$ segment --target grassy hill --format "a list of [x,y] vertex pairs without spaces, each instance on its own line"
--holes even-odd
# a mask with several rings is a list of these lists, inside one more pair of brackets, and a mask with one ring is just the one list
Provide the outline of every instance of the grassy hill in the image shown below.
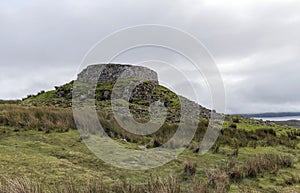
[[[294,127],[278,125],[274,123],[245,118],[240,116],[225,116],[225,121],[217,141],[211,150],[205,155],[199,155],[199,145],[208,127],[209,110],[201,107],[202,113],[197,117],[200,121],[193,140],[180,155],[164,166],[144,171],[134,171],[117,168],[100,160],[83,143],[83,138],[76,129],[71,108],[72,92],[74,81],[49,91],[42,91],[36,95],[31,95],[19,102],[0,103],[0,173],[0,192],[118,192],[149,192],[168,193],[191,192],[299,192],[300,188],[300,130]],[[144,146],[148,149],[155,148],[165,142],[173,136],[178,127],[180,112],[180,98],[176,94],[164,87],[148,82],[141,84],[138,89],[140,94],[133,95],[129,102],[131,112],[136,120],[142,122],[149,120],[149,104],[153,101],[161,100],[167,108],[167,119],[163,126],[156,132],[150,135],[141,136],[130,133],[121,128],[113,117],[111,109],[110,94],[115,81],[109,81],[98,84],[95,93],[97,111],[99,119],[107,134],[121,146],[130,149],[140,150],[140,146]],[[172,146],[166,148],[176,148],[176,142]],[[87,96],[82,100],[89,100]]]

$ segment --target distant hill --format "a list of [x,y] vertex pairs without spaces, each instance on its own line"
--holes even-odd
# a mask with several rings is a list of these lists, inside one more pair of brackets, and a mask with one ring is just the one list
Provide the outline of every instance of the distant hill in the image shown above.
[[20,104],[21,101],[19,100],[1,100],[0,98],[0,104]]
[[267,113],[250,114],[235,114],[241,116],[248,118],[251,118],[256,117],[256,118],[273,117],[283,117],[296,116],[300,116],[300,112],[269,112]]
[[271,121],[274,123],[279,124],[277,125],[288,126],[293,127],[300,128],[300,120],[294,120],[294,117],[296,117],[300,116],[300,112],[271,112],[267,113],[251,114],[239,114],[239,116],[242,116],[246,118],[275,118],[286,117],[290,117],[290,120],[282,121]]
[[284,126],[289,126],[293,127],[300,128],[300,121],[298,120],[289,120],[287,121],[273,121],[274,123]]

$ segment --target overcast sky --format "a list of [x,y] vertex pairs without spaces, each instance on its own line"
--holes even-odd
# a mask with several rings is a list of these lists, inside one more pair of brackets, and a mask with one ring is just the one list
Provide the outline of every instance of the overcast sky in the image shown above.
[[130,26],[144,24],[161,24],[177,27],[193,35],[201,41],[211,53],[218,66],[224,81],[227,98],[227,113],[249,113],[279,111],[300,111],[300,91],[299,87],[300,79],[300,1],[278,0],[267,1],[263,0],[224,1],[178,0],[117,0],[92,0],[88,1],[76,0],[46,1],[42,0],[12,0],[8,1],[0,1],[0,62],[1,66],[0,87],[0,99],[15,99],[24,97],[42,90],[48,90],[74,79],[81,60],[90,48],[106,36],[115,31]]

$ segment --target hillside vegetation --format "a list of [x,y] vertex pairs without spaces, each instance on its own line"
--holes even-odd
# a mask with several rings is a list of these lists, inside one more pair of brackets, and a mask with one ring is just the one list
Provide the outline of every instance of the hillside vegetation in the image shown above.
[[[204,136],[208,126],[210,114],[209,110],[200,106],[201,112],[197,118],[199,122],[197,130],[191,143],[185,147],[184,152],[165,165],[156,168],[143,171],[134,171],[117,168],[103,161],[94,155],[85,145],[83,140],[91,135],[80,136],[74,121],[72,108],[73,81],[50,91],[42,91],[35,95],[31,95],[18,102],[0,102],[0,193],[26,193],[58,192],[75,193],[109,192],[124,193],[179,193],[194,192],[198,193],[215,192],[219,193],[228,192],[260,192],[264,193],[275,192],[300,192],[300,130],[294,127],[278,125],[274,123],[237,116],[225,116],[225,120],[219,136],[216,142],[209,152],[203,155],[199,154],[200,143]],[[149,105],[155,101],[160,101],[167,109],[167,117],[166,121],[159,130],[149,135],[140,135],[132,134],[120,127],[112,113],[110,98],[115,81],[98,83],[94,96],[79,95],[80,100],[89,100],[94,97],[98,118],[106,133],[117,143],[125,148],[143,151],[160,146],[172,137],[178,128],[180,115],[188,112],[181,112],[180,102],[187,99],[177,95],[168,89],[164,87],[151,82],[145,82],[136,88],[128,103],[131,112],[137,121],[143,123],[149,120]],[[178,147],[177,141],[172,141],[171,145],[165,148],[173,149]],[[189,101],[190,107],[195,107],[196,103]]]
[[[73,121],[71,108],[39,107],[32,107],[17,105],[0,105],[0,119],[1,131],[0,138],[1,166],[0,173],[3,177],[1,181],[3,192],[10,192],[16,188],[35,189],[39,188],[42,193],[45,189],[54,192],[94,192],[116,192],[175,192],[238,192],[242,191],[275,192],[298,192],[300,179],[300,159],[299,130],[291,127],[285,127],[240,117],[227,117],[223,128],[217,142],[210,152],[201,157],[197,152],[199,145],[207,126],[207,119],[203,118],[193,141],[180,156],[166,165],[158,168],[145,171],[130,171],[116,168],[103,162],[87,149],[75,127]],[[138,149],[139,145],[144,145],[148,148],[153,148],[164,142],[165,138],[169,138],[176,129],[176,124],[165,124],[156,135],[140,137],[126,132],[117,126],[113,117],[99,112],[99,119],[108,128],[107,133],[120,144],[127,148]],[[125,138],[128,142],[121,142]]]

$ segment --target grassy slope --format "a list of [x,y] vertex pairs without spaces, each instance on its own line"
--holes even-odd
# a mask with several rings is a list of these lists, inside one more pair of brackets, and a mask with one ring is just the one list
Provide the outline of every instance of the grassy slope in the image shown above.
[[[9,176],[14,175],[24,175],[34,179],[38,178],[48,184],[64,182],[74,180],[82,183],[89,178],[101,177],[107,183],[126,180],[135,183],[141,183],[151,176],[166,176],[172,174],[179,176],[179,181],[188,186],[191,179],[183,175],[183,165],[184,161],[196,162],[198,166],[197,168],[196,177],[203,180],[205,177],[205,170],[208,168],[214,168],[226,165],[226,161],[230,158],[225,154],[230,154],[233,150],[230,146],[222,146],[218,153],[211,153],[201,156],[187,149],[179,158],[162,167],[146,171],[129,171],[115,168],[103,162],[92,154],[79,139],[79,133],[75,130],[71,130],[65,133],[60,133],[54,132],[47,134],[32,130],[23,130],[16,132],[13,128],[1,127],[2,134],[0,136],[0,166],[0,174]],[[263,192],[270,192],[270,190],[281,188],[285,190],[289,189],[300,190],[300,184],[295,184],[288,186],[287,182],[291,178],[291,174],[298,175],[300,172],[300,153],[298,144],[298,149],[292,149],[285,146],[265,147],[258,147],[255,149],[248,147],[240,148],[238,157],[241,167],[246,159],[260,153],[272,153],[292,156],[295,163],[293,168],[288,168],[280,169],[277,175],[271,174],[267,174],[263,177],[253,178],[245,178],[239,183],[231,183],[231,192],[237,192],[241,185]],[[130,147],[136,145],[128,143],[126,146]]]
[[[281,192],[300,189],[300,155],[299,135],[295,140],[291,140],[289,136],[291,132],[298,131],[294,128],[238,117],[227,117],[223,127],[224,131],[230,131],[229,134],[219,138],[220,147],[217,152],[213,153],[213,150],[203,156],[193,152],[193,148],[185,150],[177,159],[164,166],[146,171],[131,171],[115,168],[95,157],[80,140],[79,134],[76,130],[66,129],[61,130],[57,129],[51,130],[52,124],[46,122],[49,116],[58,116],[58,121],[61,115],[52,109],[47,109],[47,115],[43,116],[39,115],[39,120],[34,125],[38,128],[26,127],[26,118],[36,119],[36,111],[40,112],[39,108],[28,107],[29,111],[35,112],[33,116],[28,116],[23,109],[13,112],[9,118],[14,120],[7,123],[7,113],[11,107],[7,105],[0,109],[0,125],[5,125],[0,128],[0,174],[9,176],[20,175],[43,181],[47,184],[59,183],[69,181],[76,181],[84,183],[87,179],[101,177],[108,184],[118,181],[129,181],[135,184],[142,183],[147,179],[154,176],[166,176],[173,174],[178,177],[179,181],[188,189],[192,183],[192,177],[187,177],[184,173],[184,165],[185,161],[198,163],[195,178],[202,181],[207,180],[205,173],[208,168],[225,168],[227,163],[232,158],[231,154],[235,151],[235,144],[239,144],[238,155],[238,165],[244,168],[246,160],[253,157],[258,154],[264,154],[269,153],[281,155],[288,155],[292,157],[295,165],[291,168],[282,168],[276,173],[268,172],[255,178],[245,178],[239,183],[231,182],[230,188],[230,192],[239,192],[244,186],[261,192],[269,192],[276,191]],[[65,107],[70,107],[70,97],[69,92],[72,86],[72,82],[47,93],[46,91],[26,99],[21,104],[28,106],[42,106]],[[178,100],[171,95],[167,89],[163,87],[159,87],[156,98],[162,96],[171,101],[175,108],[178,104]],[[99,86],[95,97],[101,97],[101,91],[110,90],[112,86],[111,82]],[[109,104],[108,100],[99,100],[97,105],[101,107],[109,109]],[[250,139],[249,135],[244,136],[245,133],[255,137],[260,136],[257,142],[256,148],[252,147],[251,143],[257,141]],[[136,148],[137,144],[129,142],[123,145],[129,148]],[[270,129],[276,132],[276,136],[264,133]],[[57,97],[58,91],[64,91],[65,97]],[[50,133],[43,128],[49,126],[51,131]],[[246,145],[242,145],[243,140],[247,142]],[[198,140],[193,142],[197,147]],[[278,139],[278,142],[273,143],[274,139]],[[244,131],[237,136],[238,131]]]
[[[167,120],[168,122],[172,122],[179,121],[180,101],[177,95],[165,87],[164,86],[156,85],[150,82],[146,82],[139,88],[147,88],[141,92],[143,93],[147,91],[147,95],[142,94],[139,96],[131,97],[132,101],[129,105],[132,113],[139,118],[143,118],[145,119],[149,118],[149,114],[147,113],[149,106],[149,101],[146,100],[145,97],[151,97],[152,102],[160,100],[161,101],[166,101],[169,103],[167,108],[169,112]],[[31,95],[27,98],[23,99],[22,104],[28,106],[41,106],[64,107],[71,107],[72,103],[72,95],[71,91],[73,86],[73,80],[71,82],[56,88],[57,89],[45,92],[41,92],[36,95]],[[110,94],[108,98],[104,98],[103,93],[106,91],[112,92],[114,81],[107,82],[98,84],[95,93],[96,105],[99,110],[106,112],[111,112]],[[85,90],[87,86],[85,84],[77,83],[78,90]],[[128,84],[127,80],[123,82],[119,82],[119,84]],[[81,93],[88,93],[86,91]],[[203,108],[204,111],[208,111],[207,110]],[[58,94],[62,92],[62,95]]]

